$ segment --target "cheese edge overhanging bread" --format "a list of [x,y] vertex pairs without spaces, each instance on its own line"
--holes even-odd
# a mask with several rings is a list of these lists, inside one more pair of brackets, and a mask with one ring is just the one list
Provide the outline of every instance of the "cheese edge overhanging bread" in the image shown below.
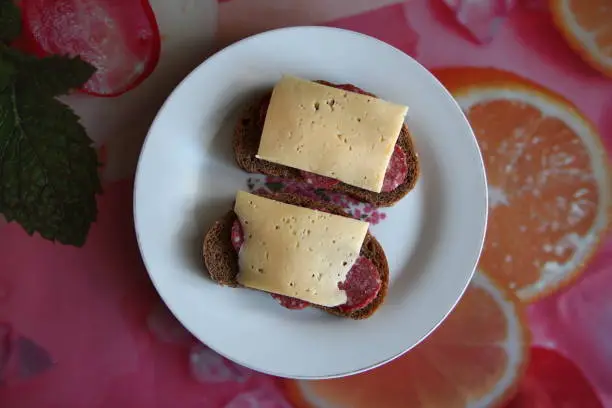
[[[234,131],[233,146],[235,160],[239,167],[250,173],[260,173],[265,175],[297,180],[305,182],[300,170],[290,167],[257,158],[262,132],[259,122],[261,100],[259,99],[246,109],[236,126]],[[361,201],[373,204],[378,207],[385,207],[392,206],[414,188],[419,175],[419,163],[412,139],[405,124],[403,124],[399,133],[396,144],[401,147],[406,155],[407,172],[404,181],[392,191],[378,193],[353,186],[342,182],[332,187],[325,189],[349,195]]]
[[[239,271],[238,258],[231,241],[231,231],[232,225],[237,218],[236,213],[232,210],[227,213],[212,226],[206,234],[203,243],[203,256],[208,275],[214,281],[222,285],[234,287],[242,287],[237,279]],[[311,306],[321,309],[338,316],[356,319],[363,319],[371,316],[383,302],[387,292],[389,273],[386,257],[382,248],[378,242],[371,234],[367,232],[359,254],[369,259],[375,266],[380,276],[381,286],[374,300],[361,309],[350,312],[346,312],[337,307],[328,307],[311,304]],[[260,195],[278,201],[307,208],[316,208],[329,213],[342,216],[346,215],[340,207],[326,203],[316,202],[308,198],[290,194],[282,194]]]

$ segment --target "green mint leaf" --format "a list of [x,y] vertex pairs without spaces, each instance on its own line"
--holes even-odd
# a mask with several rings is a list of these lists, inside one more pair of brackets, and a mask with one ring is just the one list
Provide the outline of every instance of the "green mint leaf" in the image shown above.
[[81,86],[94,74],[95,68],[91,65],[78,57],[65,57],[54,55],[34,61],[31,61],[24,65],[24,70],[20,74],[27,76],[30,86],[36,89],[36,91],[45,95],[54,96],[64,95]]
[[26,83],[29,88],[34,89],[43,96],[57,96],[67,94],[72,90],[80,87],[88,81],[90,77],[94,74],[96,69],[90,64],[84,61],[79,57],[74,57],[55,55],[51,55],[41,58],[28,54],[24,53],[19,50],[9,47],[0,43],[0,58],[12,64],[18,70],[20,81]]
[[16,72],[14,65],[9,61],[0,58],[0,92],[2,92],[13,82]]
[[9,59],[18,69],[19,73],[19,80],[42,96],[57,96],[66,94],[75,89],[83,85],[95,73],[95,68],[91,65],[78,57],[67,57],[55,55],[48,56],[40,59],[30,55],[25,54],[13,49],[9,49],[4,52],[5,58]]
[[12,84],[0,96],[0,211],[8,221],[17,221],[30,234],[37,232],[46,239],[59,241],[64,244],[83,246],[92,221],[96,220],[97,213],[96,194],[102,192],[97,170],[97,158],[91,142],[76,116],[67,106],[52,98],[43,96],[24,79]]
[[20,10],[12,0],[0,0],[0,42],[9,42],[18,37],[21,31],[21,19]]

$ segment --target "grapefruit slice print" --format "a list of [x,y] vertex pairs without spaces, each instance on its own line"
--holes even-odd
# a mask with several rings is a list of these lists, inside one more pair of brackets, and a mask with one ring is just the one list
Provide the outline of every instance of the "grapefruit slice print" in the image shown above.
[[512,293],[483,273],[478,272],[458,305],[445,321],[425,340],[413,350],[386,365],[365,373],[338,379],[315,381],[285,381],[288,398],[299,408],[367,408],[375,407],[394,408],[417,407],[423,408],[454,407],[493,407],[512,396],[525,369],[529,339],[521,303]]
[[479,142],[486,168],[489,187],[489,219],[486,238],[480,266],[509,287],[524,301],[534,301],[565,285],[581,273],[608,228],[612,205],[611,180],[608,158],[596,128],[571,102],[543,87],[511,73],[489,68],[449,68],[433,72],[451,92],[467,116]]
[[608,0],[551,0],[550,4],[554,22],[569,44],[589,65],[612,78],[612,2]]
[[57,54],[74,56],[78,55],[86,61],[96,67],[97,71],[83,87],[84,92],[99,96],[117,96],[134,88],[150,75],[156,66],[160,52],[160,37],[155,16],[147,0],[22,0],[21,4],[24,24],[23,42],[24,46],[38,55]]

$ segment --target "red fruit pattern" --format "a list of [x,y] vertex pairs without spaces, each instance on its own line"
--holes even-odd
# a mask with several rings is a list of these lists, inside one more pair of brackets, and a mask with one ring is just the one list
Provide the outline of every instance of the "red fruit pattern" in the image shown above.
[[96,96],[116,96],[131,90],[147,78],[155,69],[160,55],[161,41],[156,19],[148,0],[22,0],[21,5],[24,23],[22,37],[19,42],[20,46],[41,56],[49,54],[78,55],[98,69],[82,90]]

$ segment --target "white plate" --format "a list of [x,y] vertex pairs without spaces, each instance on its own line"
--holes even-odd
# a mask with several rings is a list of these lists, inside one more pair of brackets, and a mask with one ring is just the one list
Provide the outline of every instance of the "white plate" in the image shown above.
[[[483,243],[487,212],[487,192],[483,162],[474,136],[460,108],[439,82],[428,71],[404,53],[371,37],[343,30],[318,27],[301,27],[272,31],[250,37],[219,52],[194,70],[172,93],[154,121],[142,151],[137,172],[134,197],[135,224],[142,256],[153,282],[164,301],[183,325],[208,346],[239,364],[277,376],[309,379],[345,376],[379,366],[412,348],[440,323],[458,301],[473,274]],[[342,319],[314,310],[292,311],[282,308],[268,294],[241,289],[222,288],[206,278],[201,257],[201,238],[214,221],[230,209],[237,189],[246,189],[247,174],[238,169],[233,160],[231,145],[232,129],[240,109],[257,94],[270,89],[283,73],[356,85],[383,98],[410,106],[408,123],[420,157],[422,174],[415,189],[386,213],[388,218],[371,229],[386,251],[391,273],[390,289],[385,303],[370,320],[358,321]]]

